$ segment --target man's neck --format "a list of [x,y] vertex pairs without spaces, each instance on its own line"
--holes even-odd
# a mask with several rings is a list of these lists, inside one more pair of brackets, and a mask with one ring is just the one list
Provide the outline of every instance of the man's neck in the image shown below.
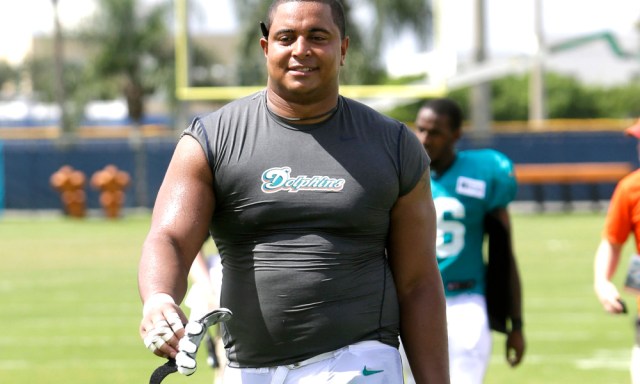
[[267,88],[267,106],[271,112],[283,119],[298,124],[308,124],[320,122],[330,117],[336,110],[338,102],[338,94],[316,101],[303,102],[306,100],[296,101],[287,100],[281,97],[271,89]]
[[456,152],[444,157],[439,161],[434,163],[433,161],[431,164],[431,170],[435,172],[436,174],[441,176],[443,174],[452,166],[455,161],[457,157]]

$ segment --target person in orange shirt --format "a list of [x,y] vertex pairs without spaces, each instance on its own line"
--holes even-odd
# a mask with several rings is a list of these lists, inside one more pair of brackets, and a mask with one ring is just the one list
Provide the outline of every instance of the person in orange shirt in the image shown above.
[[[635,242],[635,253],[634,258],[640,257],[640,169],[631,173],[618,182],[611,199],[602,235],[602,239],[596,252],[594,263],[594,286],[596,294],[606,312],[614,314],[622,314],[627,312],[626,306],[622,300],[619,292],[612,279],[618,267],[623,246],[631,233],[633,233]],[[636,326],[636,341],[632,351],[631,364],[631,376],[633,384],[640,384],[640,294],[636,299],[637,303]],[[625,134],[640,139],[640,118],[635,124],[625,130]],[[640,154],[640,143],[639,141],[638,153]]]

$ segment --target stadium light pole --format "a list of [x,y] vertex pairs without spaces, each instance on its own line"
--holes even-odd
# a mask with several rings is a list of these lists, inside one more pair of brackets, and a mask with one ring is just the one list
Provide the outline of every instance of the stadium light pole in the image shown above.
[[544,64],[544,58],[546,51],[544,36],[542,8],[542,0],[534,0],[534,23],[535,45],[535,50],[531,68],[529,90],[529,124],[535,128],[540,128],[543,122],[546,118],[545,97]]
[[[175,31],[175,43],[174,45],[176,65],[175,73],[176,95],[180,93],[180,88],[189,86],[190,82],[190,66],[191,50],[189,42],[190,38],[189,29],[189,1],[183,0],[174,1],[174,11],[176,16]],[[189,102],[180,97],[177,97],[177,116],[174,129],[176,132],[180,132],[186,127],[189,122]]]
[[[492,118],[491,113],[491,94],[490,83],[486,81],[482,81],[472,86],[471,109],[471,118],[474,132],[478,138],[487,137],[490,133],[490,127]],[[473,60],[475,65],[479,67],[486,61],[486,29],[485,0],[475,0],[475,7]]]
[[54,38],[53,47],[55,79],[54,80],[54,89],[56,102],[60,110],[59,126],[65,139],[69,137],[70,131],[69,121],[67,113],[66,102],[66,96],[64,86],[64,44],[63,40],[62,27],[60,22],[58,4],[60,0],[51,0],[53,6],[54,28]]

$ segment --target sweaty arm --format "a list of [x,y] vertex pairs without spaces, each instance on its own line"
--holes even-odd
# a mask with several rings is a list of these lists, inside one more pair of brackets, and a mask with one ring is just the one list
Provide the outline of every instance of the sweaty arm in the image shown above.
[[401,337],[416,383],[449,383],[448,343],[446,321],[446,308],[443,285],[436,261],[435,248],[436,225],[435,210],[431,194],[428,169],[412,191],[398,199],[391,212],[391,222],[388,247],[389,260],[397,289],[400,307]]
[[506,349],[506,357],[507,361],[512,367],[519,365],[524,355],[526,345],[522,325],[522,296],[521,283],[516,259],[513,250],[513,246],[511,242],[512,236],[510,215],[506,208],[498,208],[489,213],[496,218],[503,226],[509,235],[510,240],[508,245],[510,250],[509,255],[510,274],[509,279],[511,303],[510,304],[509,317],[511,321],[511,327],[507,334]]
[[597,296],[605,310],[611,313],[623,313],[623,306],[619,301],[620,295],[618,290],[612,281],[613,275],[615,274],[621,256],[622,244],[614,244],[604,238],[600,242],[595,255],[594,264],[594,288]]
[[[159,191],[153,211],[151,226],[143,245],[142,255],[139,263],[138,278],[139,293],[144,304],[142,320],[140,326],[140,335],[149,349],[159,356],[175,357],[178,349],[178,342],[185,332],[175,318],[179,317],[181,323],[186,323],[187,318],[179,306],[186,292],[190,268],[207,235],[209,222],[213,213],[215,200],[212,187],[213,178],[203,150],[197,141],[188,135],[179,140]],[[163,342],[154,336],[161,328]],[[148,346],[154,339],[156,346]]]

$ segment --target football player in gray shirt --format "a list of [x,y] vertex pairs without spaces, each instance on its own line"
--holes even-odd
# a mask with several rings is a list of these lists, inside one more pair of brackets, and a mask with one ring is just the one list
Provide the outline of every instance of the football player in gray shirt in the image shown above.
[[234,317],[222,326],[230,366],[224,372],[224,383],[403,383],[402,367],[397,340],[401,337],[417,383],[449,383],[445,304],[442,282],[435,259],[435,212],[429,184],[429,159],[408,127],[359,103],[339,95],[339,73],[349,46],[342,7],[338,0],[275,0],[271,5],[260,43],[267,61],[268,79],[266,90],[235,101],[206,116],[195,119],[180,138],[156,200],[151,226],[145,241],[139,267],[139,292],[144,303],[140,334],[146,346],[158,356],[175,358],[186,318],[179,305],[185,295],[189,268],[205,238],[211,234],[221,255],[223,267],[221,306],[231,310]]

